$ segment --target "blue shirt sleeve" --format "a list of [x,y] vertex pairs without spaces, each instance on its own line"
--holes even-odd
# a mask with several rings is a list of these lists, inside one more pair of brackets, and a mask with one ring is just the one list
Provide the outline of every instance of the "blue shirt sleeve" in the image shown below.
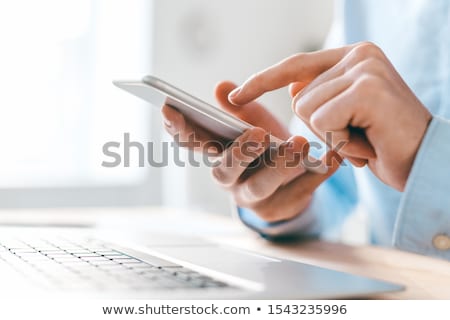
[[401,249],[426,255],[450,259],[450,170],[449,166],[450,152],[450,121],[435,116],[432,120],[421,144],[415,160],[402,197],[397,215],[393,238],[394,246]]

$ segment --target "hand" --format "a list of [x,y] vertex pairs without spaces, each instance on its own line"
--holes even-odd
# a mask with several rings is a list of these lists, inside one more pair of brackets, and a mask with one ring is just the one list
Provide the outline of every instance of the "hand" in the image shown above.
[[[308,150],[307,141],[301,137],[290,137],[290,143],[284,144],[277,150],[270,150],[271,159],[268,161],[267,142],[268,134],[272,134],[283,140],[287,140],[290,135],[286,127],[279,122],[269,111],[255,101],[239,107],[235,106],[228,101],[228,95],[236,86],[229,82],[222,82],[215,88],[216,99],[224,110],[255,126],[255,128],[248,130],[234,141],[228,148],[218,148],[221,157],[220,164],[212,169],[212,173],[217,183],[230,192],[238,206],[249,208],[262,218],[271,222],[289,219],[301,213],[309,204],[313,191],[338,168],[339,164],[332,160],[334,153],[327,154],[327,163],[333,163],[327,174],[323,175],[306,172],[300,165],[301,157],[306,157]],[[172,135],[179,135],[180,142],[195,141],[188,136],[195,136],[196,145],[190,144],[190,148],[202,151],[208,141],[217,140],[212,134],[190,122],[174,109],[166,105],[162,110],[165,121],[166,130]],[[264,159],[263,163],[258,166],[254,166],[256,159]]]
[[230,94],[229,98],[232,103],[238,105],[246,104],[266,92],[289,85],[293,91],[300,91],[294,97],[292,105],[294,111],[317,136],[325,141],[327,131],[332,133],[333,141],[326,141],[334,147],[344,140],[346,145],[339,150],[339,154],[347,158],[356,166],[368,166],[376,176],[387,184],[401,191],[403,190],[418,149],[432,116],[406,84],[380,49],[372,43],[360,43],[340,48],[296,55],[290,57],[252,77]]

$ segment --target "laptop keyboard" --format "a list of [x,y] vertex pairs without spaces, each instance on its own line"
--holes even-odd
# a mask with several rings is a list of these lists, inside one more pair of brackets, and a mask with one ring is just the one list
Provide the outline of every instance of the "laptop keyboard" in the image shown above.
[[[110,248],[106,244],[93,240],[74,242],[63,239],[49,240],[43,239],[35,240],[0,239],[0,264],[6,264],[41,287],[78,290],[94,289],[101,290],[152,290],[220,288],[229,287],[226,283],[217,280],[181,266],[170,263],[149,263]],[[157,258],[154,261],[164,261]]]

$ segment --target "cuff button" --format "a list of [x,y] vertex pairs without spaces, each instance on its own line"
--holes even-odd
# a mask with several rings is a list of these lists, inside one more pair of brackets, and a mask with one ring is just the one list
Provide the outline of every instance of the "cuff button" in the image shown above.
[[441,251],[450,250],[450,238],[448,235],[444,234],[437,234],[439,235],[435,235],[432,241],[433,243],[434,248]]

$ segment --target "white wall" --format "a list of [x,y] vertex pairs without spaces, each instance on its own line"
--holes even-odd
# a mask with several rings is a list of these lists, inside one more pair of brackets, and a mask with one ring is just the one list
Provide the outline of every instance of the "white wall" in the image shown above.
[[[160,0],[154,0],[155,25],[153,70],[155,74],[175,84],[185,90],[213,104],[213,89],[216,82],[227,79],[240,83],[253,73],[293,53],[320,48],[330,26],[332,15],[332,0],[309,1],[305,0]],[[229,210],[229,197],[213,183],[208,168],[176,168],[172,166],[165,170],[164,175],[166,182],[163,187],[164,200],[165,204],[195,207],[226,214]],[[289,98],[285,89],[260,99],[283,120],[287,122],[291,115]]]

